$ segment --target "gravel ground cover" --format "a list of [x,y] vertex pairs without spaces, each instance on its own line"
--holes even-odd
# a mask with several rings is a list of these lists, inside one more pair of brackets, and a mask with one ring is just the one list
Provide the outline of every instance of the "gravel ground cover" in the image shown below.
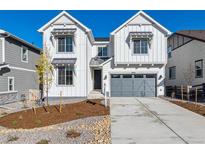
[[[101,116],[91,117],[75,120],[68,122],[63,123],[44,127],[31,129],[9,129],[2,127],[0,127],[0,143],[3,144],[34,144],[38,143],[61,144],[107,144],[111,143],[110,134],[110,119],[109,115],[105,116]],[[67,137],[67,132],[71,130],[80,133],[80,137],[71,138]]]

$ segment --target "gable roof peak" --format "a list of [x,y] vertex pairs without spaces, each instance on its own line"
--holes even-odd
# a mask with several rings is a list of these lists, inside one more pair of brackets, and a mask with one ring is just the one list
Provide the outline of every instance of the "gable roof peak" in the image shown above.
[[165,32],[167,34],[171,34],[171,32],[160,24],[146,13],[143,11],[141,10],[139,11],[130,18],[120,26],[112,32],[111,31],[111,35],[113,35],[126,25],[138,16],[141,15],[142,15],[146,18],[152,22]]

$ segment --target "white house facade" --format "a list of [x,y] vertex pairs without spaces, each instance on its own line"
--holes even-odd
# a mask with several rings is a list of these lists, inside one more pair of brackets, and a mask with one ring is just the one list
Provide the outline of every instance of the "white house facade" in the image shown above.
[[114,97],[123,97],[146,96],[150,97],[164,95],[165,66],[167,62],[167,38],[170,33],[169,31],[145,13],[140,11],[127,21],[112,32],[109,38],[94,38],[91,30],[85,26],[66,12],[64,11],[58,15],[38,30],[42,34],[44,49],[46,48],[49,52],[55,69],[54,74],[54,80],[52,85],[49,90],[49,97],[59,97],[61,90],[64,97],[87,97],[92,91],[97,90],[104,94]]

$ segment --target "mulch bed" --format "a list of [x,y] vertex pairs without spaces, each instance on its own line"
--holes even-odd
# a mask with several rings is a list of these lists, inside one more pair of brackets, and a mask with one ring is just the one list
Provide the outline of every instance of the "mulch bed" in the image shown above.
[[204,116],[205,116],[205,106],[203,105],[198,104],[194,103],[187,102],[183,102],[179,100],[180,101],[169,101],[177,105],[187,109],[191,111],[201,115]]
[[38,127],[42,127],[66,122],[87,117],[96,116],[109,115],[109,108],[107,108],[100,104],[99,101],[96,100],[91,102],[89,101],[85,101],[77,103],[63,105],[62,111],[60,114],[59,109],[59,105],[53,105],[45,108],[41,107],[36,109],[36,116],[32,109],[30,109],[14,113],[9,114],[1,118],[0,119],[0,126],[3,126],[8,128],[12,128],[19,129],[17,128],[29,129]]

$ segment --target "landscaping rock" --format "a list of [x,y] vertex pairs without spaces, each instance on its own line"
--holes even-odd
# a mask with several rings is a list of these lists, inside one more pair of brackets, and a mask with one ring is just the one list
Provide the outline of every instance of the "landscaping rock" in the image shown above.
[[[2,127],[0,127],[0,143],[3,144],[13,144],[11,143],[18,144],[35,144],[39,142],[40,142],[41,144],[42,140],[47,140],[49,144],[85,144],[89,143],[94,144],[106,144],[111,143],[110,134],[110,117],[108,116],[99,116],[97,117],[91,117],[75,120],[68,122],[60,124],[44,127],[40,128],[28,129],[9,129]],[[69,130],[74,130],[80,133],[80,136],[75,138],[68,138],[65,133]],[[11,140],[8,143],[8,138],[12,137],[17,139]]]

